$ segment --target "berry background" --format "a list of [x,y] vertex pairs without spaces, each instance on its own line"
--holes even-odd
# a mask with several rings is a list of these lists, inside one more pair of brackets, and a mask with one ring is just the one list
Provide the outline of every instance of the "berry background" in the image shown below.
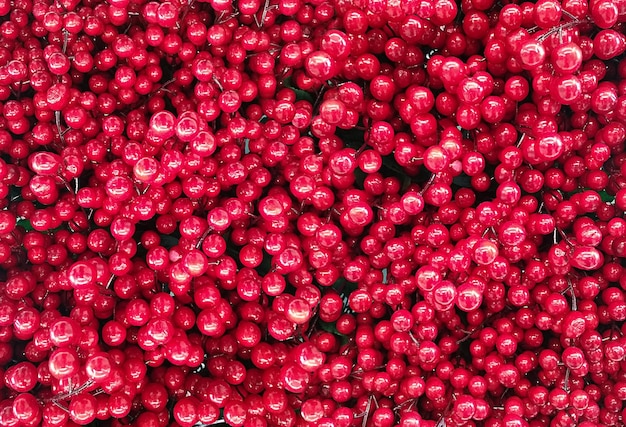
[[589,427],[626,425],[626,373],[626,219],[626,0],[461,0],[162,0],[0,0],[0,426],[273,427]]

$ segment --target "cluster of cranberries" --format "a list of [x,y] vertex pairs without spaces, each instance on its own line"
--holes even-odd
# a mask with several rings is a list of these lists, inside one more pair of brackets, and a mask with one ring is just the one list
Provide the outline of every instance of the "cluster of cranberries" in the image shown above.
[[0,0],[0,425],[4,427],[121,426],[152,427],[230,426],[235,427],[565,427],[624,426],[626,413],[626,0],[461,0]]

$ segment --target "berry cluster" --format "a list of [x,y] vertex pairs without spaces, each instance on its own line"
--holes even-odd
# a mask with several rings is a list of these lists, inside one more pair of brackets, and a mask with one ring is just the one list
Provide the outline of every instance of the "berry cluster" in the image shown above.
[[461,0],[0,0],[0,425],[4,427],[121,426],[152,427],[230,426],[235,427],[542,427],[624,426],[626,415],[626,0]]

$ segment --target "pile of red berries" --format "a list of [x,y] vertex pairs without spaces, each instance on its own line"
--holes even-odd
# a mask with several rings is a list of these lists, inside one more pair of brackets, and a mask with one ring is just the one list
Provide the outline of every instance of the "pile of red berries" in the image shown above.
[[461,0],[0,0],[0,425],[4,427],[120,426],[345,427],[565,427],[624,426],[626,413],[626,0]]

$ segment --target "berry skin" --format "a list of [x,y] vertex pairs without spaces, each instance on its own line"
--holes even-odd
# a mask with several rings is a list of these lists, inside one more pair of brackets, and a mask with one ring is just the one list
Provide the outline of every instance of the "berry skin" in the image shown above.
[[623,0],[507,2],[489,0],[351,1],[270,0],[130,2],[126,0],[37,2],[0,0],[0,307],[0,426],[114,425],[183,426],[226,424],[234,426],[476,426],[618,426],[623,424],[626,299],[622,264],[626,254],[626,83],[625,4]]

